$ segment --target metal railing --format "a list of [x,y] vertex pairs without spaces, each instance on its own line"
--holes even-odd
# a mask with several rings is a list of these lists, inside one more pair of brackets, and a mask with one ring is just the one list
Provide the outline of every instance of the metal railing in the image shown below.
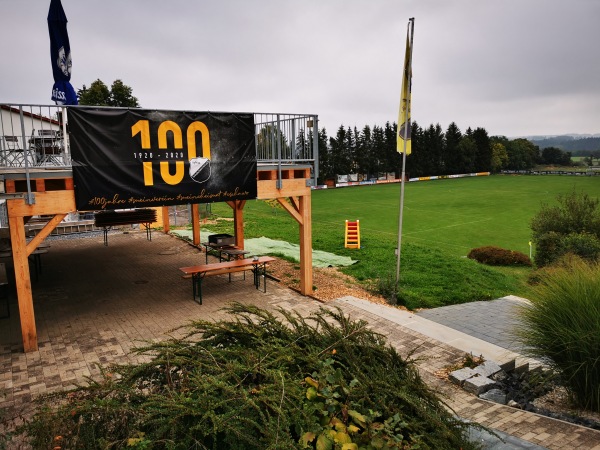
[[[0,104],[0,168],[70,167],[71,163],[67,129],[67,106],[44,105],[22,105]],[[268,113],[253,113],[255,125],[255,146],[258,165],[310,165],[315,182],[318,174],[318,119],[317,115]]]
[[24,105],[14,105],[0,104],[0,167],[30,168],[39,167],[67,167],[71,165],[70,155],[68,145],[68,137],[66,133],[66,108],[58,106]]

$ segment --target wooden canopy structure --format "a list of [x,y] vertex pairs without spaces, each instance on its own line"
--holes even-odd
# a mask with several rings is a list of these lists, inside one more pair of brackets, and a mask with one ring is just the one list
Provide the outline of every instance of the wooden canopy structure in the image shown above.
[[[72,172],[68,170],[51,170],[43,169],[27,172],[22,169],[5,169],[0,169],[0,177],[4,183],[4,196],[6,202],[19,311],[24,351],[29,352],[38,350],[38,343],[30,272],[28,258],[69,213],[76,211]],[[310,295],[312,291],[312,239],[311,216],[311,166],[258,166],[257,176],[258,199],[276,199],[299,224],[300,244],[300,290],[303,295]],[[244,244],[243,212],[245,201],[236,200],[227,202],[233,211],[236,245],[243,248]],[[32,216],[49,217],[48,221],[31,240],[27,241],[25,225]],[[200,231],[198,209],[198,204],[193,204],[193,241],[196,245],[200,244]],[[164,231],[169,232],[168,214],[162,214],[165,219]]]
[[[36,351],[38,347],[29,263],[28,259],[69,213],[77,212],[77,207],[69,141],[67,107],[31,105],[0,105],[0,184],[4,184],[4,190],[0,189],[0,199],[5,199],[6,211],[14,268],[24,352]],[[300,291],[304,296],[312,293],[312,258],[311,191],[318,173],[318,137],[317,115],[265,113],[197,113],[203,118],[213,121],[211,114],[221,118],[234,116],[237,124],[254,124],[254,131],[241,125],[236,129],[252,142],[256,156],[256,199],[276,199],[299,224],[300,244]],[[204,123],[195,119],[187,128],[188,160],[210,159],[209,131]],[[162,117],[159,127],[158,149],[167,149],[167,133],[173,133],[174,147],[183,156],[182,132],[176,123]],[[227,202],[233,210],[236,246],[244,248],[244,230],[243,211],[246,200],[233,199]],[[148,120],[141,120],[129,129],[127,124],[123,136],[141,136],[140,146],[144,151],[150,148]],[[41,217],[44,221],[43,226],[30,241],[26,235],[26,225],[32,217]],[[193,204],[193,243],[200,245],[198,204]],[[217,138],[224,147],[237,148],[238,141],[228,141],[234,133],[228,131]],[[202,158],[196,158],[196,131],[202,136]],[[145,176],[151,173],[152,161],[143,162],[145,186],[149,186]],[[177,184],[167,170],[165,175],[161,161],[161,176],[166,176],[169,184]],[[163,213],[164,232],[169,232],[168,214]],[[128,108],[93,108],[106,109],[105,114],[111,114]],[[75,118],[80,111],[75,109],[71,129],[76,128],[78,122]],[[253,165],[247,179],[253,187]],[[180,170],[183,166],[181,159],[176,164]],[[82,152],[88,147],[79,145]],[[191,114],[184,113],[188,121]],[[141,158],[142,153],[133,153]]]

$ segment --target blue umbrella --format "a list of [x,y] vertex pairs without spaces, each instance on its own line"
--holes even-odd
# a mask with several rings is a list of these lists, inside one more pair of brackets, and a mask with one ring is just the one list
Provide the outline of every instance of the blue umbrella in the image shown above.
[[68,105],[78,105],[77,96],[70,82],[71,74],[71,53],[67,29],[67,19],[60,0],[51,0],[48,16],[48,26],[50,38],[50,49],[53,72],[54,82],[51,99],[57,104]]

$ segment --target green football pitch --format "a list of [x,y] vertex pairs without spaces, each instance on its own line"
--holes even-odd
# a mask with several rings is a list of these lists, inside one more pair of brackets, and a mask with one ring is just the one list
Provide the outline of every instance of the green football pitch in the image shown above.
[[[499,176],[436,180],[405,183],[405,189],[402,234],[402,241],[441,249],[456,255],[466,255],[470,249],[486,245],[493,245],[529,254],[530,226],[531,219],[543,203],[556,204],[556,196],[574,190],[585,192],[594,197],[600,197],[600,177],[548,176],[504,176]],[[337,225],[343,229],[345,220],[360,220],[362,244],[366,246],[371,239],[395,242],[398,237],[400,194],[400,184],[381,185],[346,188],[313,192],[313,231],[317,236],[321,227],[326,228]]]
[[[465,257],[472,248],[491,245],[530,254],[530,220],[543,204],[557,205],[557,196],[575,191],[584,192],[595,198],[600,198],[600,177],[502,175],[487,177],[475,177],[414,182],[405,184],[399,301],[411,308],[428,307],[496,298],[508,294],[525,295],[527,287],[525,281],[531,269],[483,266]],[[389,290],[395,279],[400,197],[400,184],[394,183],[312,191],[312,214],[313,248],[352,258],[360,262],[342,269],[360,281]],[[244,209],[245,236],[249,238],[263,236],[295,243],[299,241],[298,224],[276,202],[248,201]],[[344,249],[344,234],[345,220],[360,220],[361,249]],[[231,216],[231,209],[224,204],[215,204],[212,211],[219,216]],[[218,232],[230,232],[228,222],[219,227]]]

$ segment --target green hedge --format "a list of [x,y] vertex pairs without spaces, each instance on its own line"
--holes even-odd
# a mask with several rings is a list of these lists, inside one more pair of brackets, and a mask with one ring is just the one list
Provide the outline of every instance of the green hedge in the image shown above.
[[467,256],[472,259],[484,264],[491,265],[512,266],[516,265],[525,266],[531,266],[532,263],[529,257],[523,253],[505,249],[494,246],[485,246],[477,248],[471,250]]

